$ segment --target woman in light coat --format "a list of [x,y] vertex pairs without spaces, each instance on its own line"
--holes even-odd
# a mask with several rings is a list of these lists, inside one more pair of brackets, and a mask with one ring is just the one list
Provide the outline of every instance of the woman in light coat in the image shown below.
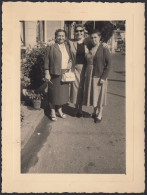
[[75,40],[73,41],[69,41],[70,48],[73,62],[73,66],[75,75],[75,81],[71,83],[70,98],[71,103],[75,104],[75,116],[80,117],[82,117],[82,113],[83,95],[84,84],[85,78],[86,62],[85,57],[88,52],[88,49],[85,43],[84,38],[84,28],[82,24],[77,24],[75,28]]

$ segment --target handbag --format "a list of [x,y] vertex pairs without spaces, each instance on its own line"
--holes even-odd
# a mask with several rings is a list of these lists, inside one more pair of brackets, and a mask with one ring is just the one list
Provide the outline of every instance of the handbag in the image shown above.
[[72,69],[68,70],[62,74],[62,76],[61,81],[64,82],[71,82],[75,81],[75,76],[74,72],[73,72],[70,70]]

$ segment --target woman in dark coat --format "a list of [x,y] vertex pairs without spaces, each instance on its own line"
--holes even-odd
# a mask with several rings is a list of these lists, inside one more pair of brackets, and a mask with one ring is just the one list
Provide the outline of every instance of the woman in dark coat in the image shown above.
[[100,40],[101,40],[101,33],[96,30],[94,30],[90,35],[92,43],[93,46],[89,52],[86,56],[87,62],[87,66],[85,82],[84,93],[84,104],[88,106],[93,104],[94,109],[93,116],[95,120],[96,123],[101,121],[102,119],[102,115],[104,102],[106,94],[107,88],[107,78],[110,70],[111,62],[110,54],[108,48],[103,46]]
[[66,70],[71,68],[72,64],[71,61],[71,57],[69,47],[65,41],[66,37],[66,33],[63,29],[59,29],[55,32],[55,36],[56,42],[48,48],[46,53],[44,66],[45,70],[45,79],[49,81],[49,103],[51,110],[51,120],[56,121],[57,119],[55,110],[55,106],[57,106],[58,111],[58,115],[62,118],[66,118],[66,116],[62,111],[62,105],[66,104],[69,100],[69,83],[64,83],[61,81],[62,75]]

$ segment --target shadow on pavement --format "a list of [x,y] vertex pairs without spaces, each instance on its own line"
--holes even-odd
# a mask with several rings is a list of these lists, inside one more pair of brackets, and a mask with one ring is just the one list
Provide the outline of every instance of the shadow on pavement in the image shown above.
[[46,115],[49,119],[51,112],[49,105],[48,105],[43,108],[44,110],[45,117]]
[[49,136],[51,129],[51,125],[46,125],[50,122],[49,121],[47,117],[44,117],[37,127],[36,129],[29,140],[26,144],[24,148],[22,149],[21,154],[21,173],[27,173],[29,171],[30,167],[34,166],[38,161],[38,158],[37,153],[39,152],[43,145],[46,141],[48,136]]
[[[64,113],[70,116],[75,117],[75,108],[72,107],[67,104],[66,104],[64,105],[63,106],[63,113]],[[44,109],[44,113],[46,117],[47,116],[51,121],[50,114],[51,116],[51,111],[49,105],[47,105],[42,109]],[[92,116],[87,112],[83,111],[82,114],[83,112],[83,117],[85,118],[89,118]]]
[[[67,104],[68,105],[64,105],[63,108],[63,112],[68,115],[74,117],[75,117],[75,108],[71,107]],[[84,119],[85,118],[90,118],[91,116],[88,112],[82,111]]]

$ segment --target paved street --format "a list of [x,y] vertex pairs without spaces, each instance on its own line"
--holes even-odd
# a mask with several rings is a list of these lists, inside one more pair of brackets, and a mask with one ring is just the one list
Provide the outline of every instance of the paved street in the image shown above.
[[92,114],[92,107],[82,107],[86,116],[82,118],[73,117],[73,105],[68,105],[64,107],[64,111],[67,115],[67,119],[58,118],[57,122],[50,121],[45,115],[27,142],[22,149],[21,154],[21,169],[22,173],[85,173],[108,174],[121,174],[125,173],[125,154],[125,143],[126,145],[125,132],[125,56],[118,53],[112,55],[112,70],[109,77],[108,84],[107,105],[104,109],[102,122],[98,124],[95,124],[92,118],[88,117],[88,113]]

